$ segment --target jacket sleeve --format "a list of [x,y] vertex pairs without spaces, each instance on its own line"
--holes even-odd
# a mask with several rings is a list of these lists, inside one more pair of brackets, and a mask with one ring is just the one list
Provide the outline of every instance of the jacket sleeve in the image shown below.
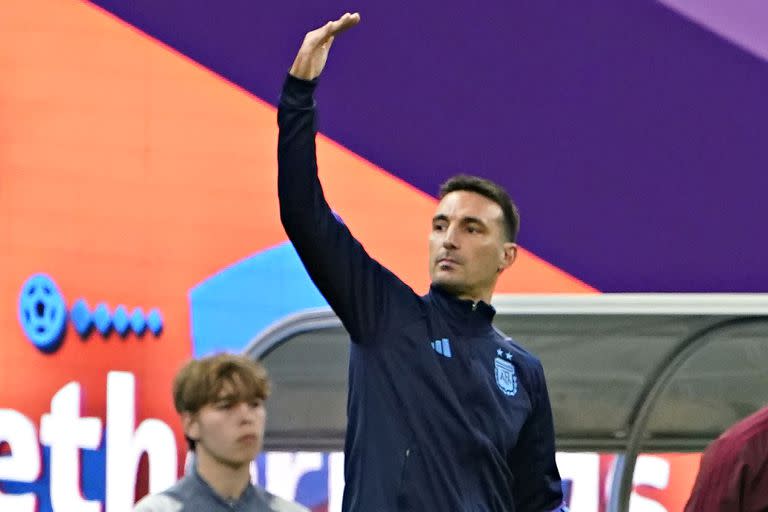
[[744,510],[742,499],[745,489],[749,487],[744,480],[746,469],[739,457],[739,452],[732,447],[726,438],[719,438],[709,446],[702,457],[700,466],[695,483],[685,509],[686,512],[738,512]]
[[401,322],[411,315],[419,314],[418,297],[409,287],[371,257],[332,211],[326,201],[318,176],[315,140],[317,128],[313,93],[318,80],[306,81],[288,75],[283,88],[278,109],[278,191],[281,221],[288,235],[311,278],[356,342],[370,339],[396,321]]
[[519,512],[567,511],[563,499],[561,480],[555,459],[555,437],[552,412],[542,366],[537,360],[531,380],[532,411],[521,432],[510,462],[515,478],[514,486],[515,510]]

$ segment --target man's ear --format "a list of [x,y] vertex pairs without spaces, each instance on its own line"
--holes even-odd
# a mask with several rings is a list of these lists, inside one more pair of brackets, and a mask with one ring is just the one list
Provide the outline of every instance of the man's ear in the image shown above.
[[498,274],[502,272],[507,268],[512,265],[516,258],[517,254],[517,244],[510,242],[506,242],[503,246],[503,250],[504,252],[502,258],[503,260],[498,270]]
[[197,415],[186,411],[181,414],[181,420],[183,429],[185,436],[195,441],[199,441],[200,431],[199,423],[197,420]]

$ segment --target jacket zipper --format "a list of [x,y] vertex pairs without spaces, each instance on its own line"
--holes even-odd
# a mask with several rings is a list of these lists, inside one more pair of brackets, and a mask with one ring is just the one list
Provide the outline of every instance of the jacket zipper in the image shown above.
[[398,510],[407,510],[408,506],[407,497],[405,491],[405,482],[406,472],[411,452],[411,448],[406,448],[404,455],[405,455],[404,460],[402,466],[400,483],[397,500],[398,502]]

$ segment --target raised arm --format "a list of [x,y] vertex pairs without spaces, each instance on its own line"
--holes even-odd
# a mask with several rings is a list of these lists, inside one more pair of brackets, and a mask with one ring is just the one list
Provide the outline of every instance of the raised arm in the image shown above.
[[359,15],[347,13],[339,19],[307,34],[285,82],[278,110],[279,137],[278,144],[278,190],[281,220],[286,231],[313,281],[339,317],[352,336],[353,341],[363,341],[369,339],[395,319],[404,320],[403,316],[418,314],[417,297],[411,289],[369,256],[361,245],[335,216],[326,201],[318,178],[315,142],[316,127],[315,104],[313,93],[335,37],[360,21]]

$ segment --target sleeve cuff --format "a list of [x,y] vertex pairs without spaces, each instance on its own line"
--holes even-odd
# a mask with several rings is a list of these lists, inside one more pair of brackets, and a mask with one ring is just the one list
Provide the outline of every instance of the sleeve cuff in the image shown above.
[[314,108],[315,104],[313,96],[314,91],[318,83],[318,78],[311,80],[305,80],[297,78],[289,74],[287,74],[283,87],[280,99],[280,104],[285,107],[303,109]]

